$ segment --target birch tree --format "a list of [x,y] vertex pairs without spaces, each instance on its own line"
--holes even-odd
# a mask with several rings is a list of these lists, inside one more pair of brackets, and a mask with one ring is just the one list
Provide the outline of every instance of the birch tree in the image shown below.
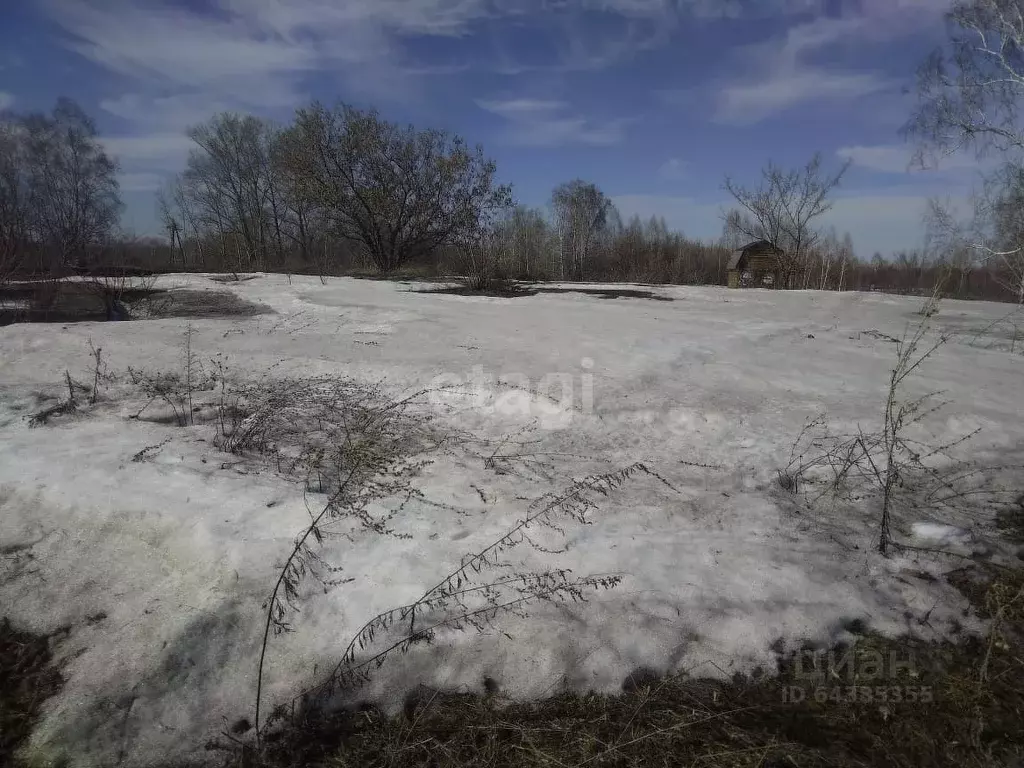
[[29,241],[30,225],[29,190],[23,143],[17,123],[0,115],[0,286],[7,282],[24,258]]
[[958,236],[985,260],[994,264],[1001,281],[1024,304],[1024,231],[1018,226],[1019,206],[1024,200],[1021,169],[1024,165],[1024,128],[1020,112],[1024,97],[1024,4],[1019,0],[956,0],[946,16],[949,35],[946,43],[931,54],[918,71],[918,104],[904,130],[918,145],[917,161],[926,166],[956,152],[973,151],[979,156],[996,155],[1003,167],[985,182],[986,191],[975,198],[974,220],[965,226],[954,226],[949,208],[942,210],[933,205],[932,218],[946,227],[946,238]]
[[560,270],[562,279],[582,280],[586,263],[591,256],[597,238],[607,225],[612,206],[610,199],[594,184],[577,179],[558,186],[553,192],[552,201],[559,237]]
[[271,160],[274,132],[266,122],[256,117],[225,113],[189,130],[189,136],[196,146],[190,153],[181,181],[182,192],[189,198],[190,206],[201,229],[206,233],[215,235],[220,246],[222,257],[238,269],[266,269],[271,253],[280,254],[282,249],[278,194]]
[[118,165],[107,154],[98,140],[95,124],[77,104],[68,99],[60,99],[50,115],[38,113],[23,116],[18,121],[18,139],[24,143],[21,157],[25,167],[31,237],[50,254],[51,268],[84,262],[91,250],[109,240],[117,226],[122,207],[117,177]]

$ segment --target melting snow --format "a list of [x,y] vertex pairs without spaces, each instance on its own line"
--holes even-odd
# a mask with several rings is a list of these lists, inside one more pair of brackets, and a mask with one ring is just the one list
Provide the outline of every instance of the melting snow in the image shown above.
[[[877,295],[658,287],[670,302],[552,293],[506,300],[412,292],[394,283],[265,275],[236,285],[183,274],[161,279],[165,285],[224,290],[275,308],[274,316],[194,320],[193,350],[205,359],[220,354],[235,375],[345,375],[384,383],[396,394],[428,387],[443,424],[460,433],[527,441],[529,451],[556,457],[553,474],[497,472],[484,461],[456,452],[428,468],[418,485],[434,505],[410,505],[394,524],[411,539],[328,540],[324,554],[354,582],[303,596],[293,633],[271,638],[267,702],[285,701],[335,662],[348,640],[368,617],[420,595],[464,556],[492,542],[523,514],[529,501],[584,474],[644,460],[678,490],[642,481],[610,497],[590,526],[567,527],[564,555],[525,552],[525,565],[623,575],[623,585],[580,604],[538,607],[482,634],[451,635],[386,664],[359,695],[392,705],[417,684],[480,691],[487,675],[511,696],[541,696],[563,688],[615,690],[636,666],[713,675],[773,667],[780,649],[838,638],[853,617],[880,631],[906,632],[909,616],[931,615],[913,631],[932,637],[948,631],[964,604],[944,582],[913,576],[945,565],[923,556],[879,557],[873,509],[808,508],[779,489],[775,479],[804,423],[823,411],[840,432],[879,420],[895,346],[865,330],[898,338],[916,318],[919,300]],[[128,404],[101,404],[93,414],[30,430],[25,417],[40,407],[39,393],[59,394],[65,371],[88,380],[90,340],[114,369],[180,370],[183,320],[148,320],[129,323],[7,326],[0,337],[0,614],[39,632],[71,627],[58,649],[68,682],[32,738],[32,750],[43,759],[67,755],[73,766],[206,757],[203,742],[251,710],[264,602],[286,551],[308,520],[301,486],[272,472],[236,466],[212,444],[212,427],[177,428],[132,418]],[[937,443],[979,426],[978,450],[1013,465],[1024,445],[1020,355],[954,341],[922,369],[921,392],[943,388],[951,416],[934,427]],[[943,522],[894,521],[898,536],[938,542],[960,541],[966,528],[985,534],[988,521],[953,519]],[[1006,313],[1004,306],[950,302],[960,326],[981,327]],[[131,459],[153,445],[145,462]]]

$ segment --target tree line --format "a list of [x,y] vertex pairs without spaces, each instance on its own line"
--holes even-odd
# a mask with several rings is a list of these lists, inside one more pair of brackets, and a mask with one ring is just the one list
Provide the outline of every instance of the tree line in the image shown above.
[[277,125],[253,115],[222,113],[188,131],[193,145],[183,170],[158,194],[163,240],[143,242],[127,238],[117,227],[121,207],[116,162],[105,152],[90,118],[73,102],[62,98],[50,114],[0,114],[0,281],[17,272],[47,274],[129,263],[154,270],[225,272],[282,271],[327,275],[369,270],[385,273],[411,268],[425,274],[468,276],[479,288],[501,280],[625,281],[686,284],[726,284],[730,254],[751,240],[766,240],[782,250],[790,286],[828,290],[884,290],[911,293],[929,292],[940,280],[950,296],[1024,301],[1024,129],[1018,125],[1019,93],[1024,86],[1023,23],[1002,0],[959,0],[950,12],[951,40],[925,63],[919,75],[919,105],[905,131],[920,147],[919,162],[965,146],[994,153],[1001,162],[974,200],[974,214],[965,222],[935,202],[928,213],[926,247],[885,257],[857,258],[851,236],[821,226],[849,166],[828,169],[820,154],[794,170],[768,163],[754,186],[726,178],[722,186],[734,204],[724,213],[721,238],[708,243],[669,229],[663,219],[624,218],[599,185],[579,178],[556,186],[544,208],[516,204],[510,186],[499,182],[495,163],[478,147],[449,132],[396,124],[374,111],[315,103],[298,110],[289,125]]
[[117,164],[106,153],[97,139],[95,125],[86,113],[71,100],[60,99],[51,114],[0,115],[0,283],[20,269],[38,273],[56,272],[67,265],[82,262],[98,249],[108,246],[116,231],[122,207],[117,178]]

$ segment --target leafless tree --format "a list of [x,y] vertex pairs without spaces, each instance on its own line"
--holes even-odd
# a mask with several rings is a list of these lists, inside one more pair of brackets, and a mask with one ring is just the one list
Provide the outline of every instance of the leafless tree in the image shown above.
[[997,283],[1014,296],[1018,303],[1024,304],[1024,167],[1011,162],[986,177],[981,187],[973,196],[973,212],[962,220],[957,217],[949,203],[936,200],[930,201],[927,222],[930,241],[950,273],[958,295],[964,293],[964,286],[971,273],[985,266]]
[[1016,162],[1007,164],[990,181],[981,217],[990,221],[989,233],[991,237],[990,244],[973,243],[974,250],[980,250],[994,263],[997,280],[1015,295],[1019,304],[1024,305],[1024,166]]
[[25,251],[29,243],[30,229],[29,190],[23,142],[19,134],[20,126],[13,120],[0,115],[0,286],[7,282],[25,257]]
[[723,221],[722,233],[719,241],[722,246],[732,251],[738,250],[744,246],[749,239],[749,236],[744,234],[745,224],[743,220],[743,215],[740,210],[734,208],[726,211]]
[[232,265],[233,271],[266,269],[272,257],[280,255],[282,248],[280,193],[272,167],[273,147],[276,136],[274,129],[260,118],[225,113],[191,129],[188,134],[196,146],[191,152],[181,182],[181,190],[186,196],[204,234],[215,235],[223,260]]
[[[196,208],[196,203],[187,193],[180,177],[171,180],[158,194],[157,205],[161,221],[171,243],[172,265],[186,270],[197,267],[206,269],[205,244],[207,232],[200,225]],[[177,253],[177,263],[172,259]]]
[[824,170],[821,154],[817,153],[803,168],[787,171],[772,163],[762,170],[762,182],[755,188],[742,186],[729,177],[725,179],[724,188],[736,201],[740,207],[740,215],[733,214],[727,221],[734,231],[752,240],[764,240],[786,252],[787,270],[791,273],[804,266],[807,255],[819,240],[819,233],[813,226],[814,222],[830,210],[834,206],[830,196],[839,185],[849,165],[849,161],[833,174]]
[[47,248],[56,267],[85,261],[88,253],[109,239],[118,223],[121,207],[116,163],[106,153],[99,142],[93,121],[72,100],[60,99],[51,115],[31,114],[20,118],[19,133],[23,142],[28,181],[29,201],[34,239]]
[[[594,184],[577,179],[558,186],[552,194],[552,205],[556,219],[560,244],[560,270],[562,279],[583,280],[585,262],[592,256],[592,250],[598,236],[607,224],[612,206],[610,199]],[[568,274],[565,270],[568,261]]]
[[500,245],[503,257],[510,271],[522,278],[533,278],[551,274],[551,257],[556,247],[555,237],[552,229],[542,211],[520,205],[511,210],[508,216],[499,221],[495,229],[496,238]]
[[389,272],[407,262],[430,255],[445,246],[472,248],[476,240],[511,203],[511,188],[494,184],[496,165],[484,156],[481,148],[470,149],[462,138],[437,130],[418,130],[410,126],[404,128],[384,120],[376,111],[363,111],[343,104],[332,110],[318,103],[298,111],[295,126],[284,135],[281,160],[294,176],[296,190],[305,201],[328,212],[333,234],[362,247],[382,272]]
[[984,181],[984,190],[975,196],[973,220],[958,224],[948,206],[932,205],[930,224],[933,230],[939,232],[948,251],[959,251],[960,260],[974,264],[978,258],[991,264],[1000,282],[1024,304],[1024,229],[1019,210],[1024,198],[1024,133],[1020,112],[1024,90],[1024,4],[1019,0],[956,0],[946,16],[949,30],[948,42],[930,55],[918,72],[918,105],[904,130],[918,145],[917,161],[925,166],[948,154],[969,149],[980,155],[996,153],[1002,161],[1002,167]]
[[1021,97],[1024,93],[1024,6],[1020,0],[956,0],[946,16],[949,33],[947,44],[932,53],[918,71],[919,104],[904,129],[908,135],[919,142],[918,160],[926,164],[945,154],[968,148],[981,152],[990,150],[1018,152],[1024,148],[1024,132],[1019,120]]
[[289,248],[296,250],[302,263],[314,263],[322,278],[328,268],[327,259],[330,222],[327,209],[316,201],[312,195],[305,193],[300,163],[289,162],[289,147],[293,147],[296,140],[293,129],[289,128],[282,132],[275,143],[271,166],[275,177],[275,188],[278,194],[280,210],[281,228]]

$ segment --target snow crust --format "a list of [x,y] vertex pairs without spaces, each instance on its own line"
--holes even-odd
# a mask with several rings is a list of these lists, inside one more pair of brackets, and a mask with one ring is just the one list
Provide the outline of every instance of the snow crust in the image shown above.
[[[483,634],[450,634],[385,665],[358,695],[393,707],[417,684],[478,691],[489,676],[511,697],[541,696],[567,688],[615,691],[636,666],[714,676],[773,668],[781,650],[844,639],[852,618],[880,631],[934,637],[977,626],[956,591],[935,577],[954,565],[922,554],[881,558],[874,550],[877,509],[806,509],[775,482],[803,425],[823,411],[840,430],[878,423],[894,355],[892,338],[916,321],[921,300],[869,294],[656,287],[670,302],[569,293],[506,299],[420,293],[427,285],[268,275],[237,284],[214,283],[200,274],[161,277],[161,285],[229,291],[274,308],[276,315],[192,321],[194,351],[208,358],[220,353],[235,375],[344,375],[384,383],[395,395],[430,386],[454,385],[428,403],[449,427],[489,438],[536,440],[529,450],[560,455],[556,477],[499,473],[468,454],[454,454],[428,468],[418,485],[436,505],[412,505],[395,524],[411,539],[328,540],[324,554],[354,582],[304,596],[293,633],[271,638],[267,701],[286,701],[335,662],[354,631],[373,614],[415,598],[467,554],[487,545],[523,515],[529,501],[582,475],[643,460],[679,490],[641,481],[610,497],[590,526],[568,527],[565,555],[521,552],[525,565],[624,575],[622,586],[576,605],[540,606]],[[29,428],[26,416],[39,408],[40,393],[59,394],[65,370],[88,381],[90,340],[113,370],[180,368],[183,319],[121,322],[0,327],[0,614],[36,631],[69,630],[57,647],[67,681],[32,738],[31,756],[41,763],[66,755],[72,765],[144,765],[173,758],[211,760],[202,745],[241,716],[251,717],[263,604],[292,541],[309,520],[301,486],[271,471],[236,466],[212,444],[212,426],[180,428],[129,417],[133,408],[115,401],[48,427]],[[937,442],[980,428],[973,451],[1004,464],[1021,463],[1024,356],[969,336],[1009,311],[1001,305],[949,301],[934,320],[962,333],[924,366],[921,392],[942,388],[950,405],[932,425]],[[990,519],[931,519],[927,509],[895,525],[901,537],[997,552]],[[142,448],[159,445],[145,461],[131,461]]]

